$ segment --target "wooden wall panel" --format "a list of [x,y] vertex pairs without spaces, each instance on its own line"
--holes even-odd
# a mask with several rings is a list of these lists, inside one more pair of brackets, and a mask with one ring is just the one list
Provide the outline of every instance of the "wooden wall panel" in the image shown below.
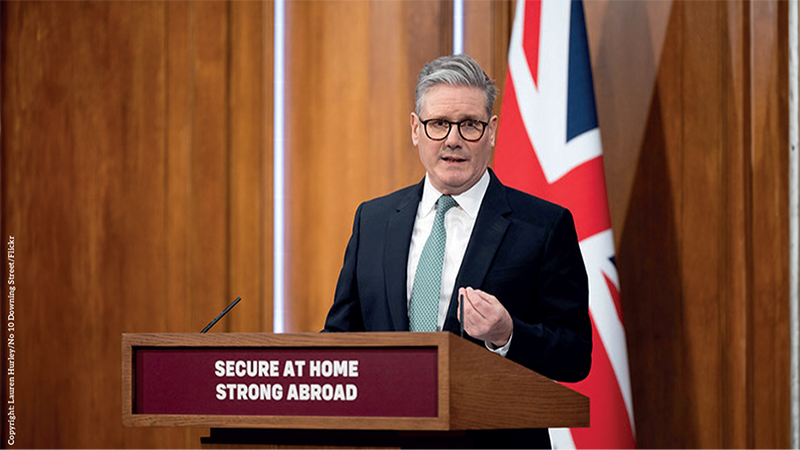
[[726,24],[721,18],[720,2],[699,2],[695,5],[681,4],[673,13],[690,12],[682,16],[683,35],[687,37],[691,29],[692,39],[684,38],[681,43],[682,54],[679,76],[684,81],[681,96],[681,164],[673,188],[681,197],[678,219],[680,229],[678,263],[682,269],[680,275],[682,282],[682,315],[686,344],[683,350],[682,373],[687,383],[684,395],[691,400],[695,438],[701,448],[717,446],[722,436],[720,401],[723,374],[720,366],[722,328],[720,311],[724,311],[727,299],[722,297],[721,283],[708,282],[724,273],[723,249],[728,243],[724,240],[726,225],[723,219],[724,198],[722,170],[726,160],[723,88],[728,72],[722,63],[725,55],[721,43]]
[[15,237],[17,244],[16,291],[17,362],[15,380],[17,448],[151,447],[164,448],[197,447],[202,430],[123,428],[121,424],[121,334],[125,332],[197,332],[239,293],[245,301],[213,331],[268,331],[271,327],[271,223],[271,148],[271,97],[263,88],[271,85],[271,5],[259,2],[5,2],[2,6],[2,235]]
[[226,281],[229,254],[228,239],[229,190],[228,173],[230,161],[228,152],[230,119],[227,105],[230,83],[227,48],[229,43],[228,3],[220,1],[209,1],[192,3],[192,17],[195,23],[193,31],[192,102],[192,159],[189,171],[192,189],[189,206],[189,221],[203,226],[190,228],[188,253],[192,307],[189,313],[190,322],[201,328],[224,308],[225,303],[232,300]]
[[[634,161],[632,186],[622,229],[615,229],[618,251],[617,262],[619,266],[623,313],[626,327],[637,439],[639,447],[657,447],[659,443],[676,447],[696,440],[693,411],[684,392],[688,392],[682,355],[685,346],[682,307],[681,267],[679,261],[681,196],[671,187],[679,178],[679,169],[682,165],[682,153],[669,150],[681,147],[681,115],[672,111],[679,111],[682,104],[680,93],[680,77],[675,74],[676,67],[663,62],[679,60],[681,53],[681,15],[672,11],[668,17],[669,22],[658,71],[658,83],[654,85],[649,110],[639,111],[648,117],[644,123],[643,140],[635,147],[609,146],[611,132],[625,129],[625,123],[620,123],[607,132],[601,127],[605,154],[611,161],[615,152],[629,151],[633,153],[629,159]],[[609,176],[607,180],[610,203],[614,197],[613,193],[624,188],[624,177]],[[598,114],[602,127],[604,123],[605,96],[601,93],[597,97]],[[614,117],[633,120],[633,113]],[[606,63],[603,68],[614,73],[612,63]],[[603,72],[595,67],[597,77],[602,77]],[[603,83],[597,83],[598,92],[602,92]],[[648,419],[661,415],[661,421]]]
[[[587,13],[592,44],[608,61],[593,60],[612,211],[616,211],[618,258],[631,370],[638,443],[642,447],[784,447],[789,445],[788,408],[788,223],[786,62],[785,2],[715,2],[672,2],[667,8],[657,2],[592,4],[593,14]],[[642,54],[644,77],[653,60],[658,66],[644,124],[635,117],[643,112],[639,101],[618,98],[620,86],[631,85],[634,92],[640,92],[642,74],[628,67],[627,49]],[[619,41],[616,52],[605,51],[604,39],[617,42],[614,22],[625,16],[647,18],[645,29],[633,29],[629,45]],[[666,29],[662,48],[648,55],[645,50],[659,29]],[[642,143],[630,146],[643,124]],[[654,10],[668,11],[666,16],[652,16]],[[621,112],[622,104],[635,109]]]
[[719,389],[720,400],[721,446],[728,448],[752,447],[753,432],[747,412],[751,400],[748,382],[751,376],[746,368],[750,359],[748,338],[749,332],[746,318],[750,316],[751,283],[747,279],[747,268],[751,263],[751,246],[749,242],[752,235],[752,230],[745,212],[751,207],[751,182],[748,151],[752,142],[752,135],[749,123],[751,119],[750,70],[751,50],[749,35],[750,20],[749,3],[739,2],[722,11],[720,19],[727,23],[728,32],[722,36],[720,51],[722,55],[721,64],[728,75],[721,84],[722,101],[721,108],[725,112],[723,134],[723,156],[724,162],[721,174],[723,186],[723,208],[721,218],[726,225],[723,229],[721,256],[723,270],[719,276],[720,294],[725,306],[720,310],[721,368],[722,376]]
[[752,205],[747,214],[751,221],[753,241],[752,254],[752,380],[753,407],[752,412],[753,440],[747,445],[759,448],[789,448],[790,407],[789,326],[789,207],[788,75],[788,2],[751,1],[752,91],[752,146],[749,154],[752,174]]
[[450,50],[451,38],[442,25],[450,13],[445,2],[393,2],[310,1],[289,3],[287,11],[288,53],[287,82],[287,203],[288,225],[287,248],[287,306],[286,329],[292,331],[315,331],[321,329],[333,298],[333,293],[357,206],[361,202],[420,180],[424,172],[410,138],[410,113],[413,109],[413,91],[417,73],[424,63]]
[[[114,3],[70,3],[55,7],[54,3],[38,2],[34,4],[7,4],[4,10],[4,61],[15,70],[4,71],[3,108],[3,155],[4,235],[14,235],[20,244],[16,296],[19,362],[16,377],[18,446],[27,447],[121,446],[121,426],[109,421],[122,405],[119,395],[119,335],[123,319],[136,326],[154,327],[147,318],[159,316],[157,303],[139,302],[134,318],[123,313],[137,299],[162,297],[165,281],[160,229],[164,219],[159,186],[164,176],[160,162],[164,141],[149,131],[163,129],[165,106],[163,97],[147,98],[145,94],[164,91],[163,55],[164,21],[163,9],[143,2],[126,8]],[[143,31],[133,37],[129,31],[135,28]]]
[[168,301],[164,306],[166,325],[165,329],[188,331],[186,316],[192,302],[189,252],[190,214],[190,199],[192,194],[190,172],[192,157],[192,120],[193,88],[190,75],[193,55],[192,34],[194,29],[190,1],[169,1],[166,6],[167,26],[169,33],[166,50],[166,98],[168,106],[166,125],[169,131],[166,135],[165,176],[165,209],[170,212],[165,219],[165,231],[168,244],[166,266],[169,282],[166,289]]
[[287,87],[286,97],[287,107],[287,202],[287,233],[286,256],[287,276],[285,330],[290,331],[315,331],[321,329],[322,302],[331,297],[331,285],[337,274],[324,262],[340,259],[341,251],[337,241],[346,239],[347,225],[335,220],[337,207],[355,211],[353,206],[340,204],[338,199],[351,199],[353,192],[364,188],[365,157],[368,134],[363,131],[367,116],[363,106],[367,104],[369,70],[364,55],[369,45],[369,4],[362,2],[298,2],[287,5],[287,53],[289,57],[286,71]]
[[234,1],[229,4],[230,10],[231,48],[236,50],[230,53],[230,91],[228,105],[230,116],[229,131],[230,164],[229,171],[230,206],[227,214],[230,228],[229,276],[228,301],[240,296],[247,301],[236,306],[236,314],[231,314],[227,329],[245,332],[265,331],[272,329],[272,308],[263,304],[263,299],[272,297],[272,271],[267,269],[267,260],[272,265],[271,252],[265,252],[264,243],[272,241],[272,199],[265,194],[271,190],[272,178],[272,144],[271,121],[264,120],[271,117],[272,99],[271,71],[272,67],[272,46],[265,46],[265,34],[271,34],[272,10],[267,3]]

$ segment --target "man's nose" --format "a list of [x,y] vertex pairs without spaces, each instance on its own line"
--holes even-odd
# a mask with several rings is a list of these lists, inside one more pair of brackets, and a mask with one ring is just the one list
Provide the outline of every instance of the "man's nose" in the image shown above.
[[446,145],[449,147],[460,147],[462,143],[462,139],[458,128],[459,128],[457,124],[451,124],[451,128],[446,140]]

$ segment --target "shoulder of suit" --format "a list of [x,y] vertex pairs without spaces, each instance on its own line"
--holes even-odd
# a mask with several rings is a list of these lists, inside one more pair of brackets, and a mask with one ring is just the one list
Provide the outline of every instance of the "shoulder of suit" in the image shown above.
[[562,213],[567,210],[562,206],[514,188],[503,183],[492,169],[488,169],[492,180],[489,188],[492,189],[492,184],[497,189],[504,194],[509,203],[510,207],[518,212],[520,208],[529,209],[536,211],[547,211],[555,213]]
[[513,212],[517,214],[556,217],[569,212],[567,208],[557,204],[541,198],[516,189],[505,186],[507,199]]
[[499,183],[505,191],[507,197],[511,202],[518,203],[525,203],[547,209],[560,210],[566,209],[562,206],[557,204],[509,186]]
[[374,198],[364,202],[361,205],[362,210],[383,210],[396,208],[415,194],[419,197],[421,194],[421,188],[419,184],[415,184],[395,191],[386,195]]

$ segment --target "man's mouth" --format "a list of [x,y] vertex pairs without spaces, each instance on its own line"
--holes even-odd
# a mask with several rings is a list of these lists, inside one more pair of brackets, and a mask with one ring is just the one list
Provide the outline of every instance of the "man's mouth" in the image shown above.
[[452,163],[457,163],[466,161],[466,158],[460,157],[456,155],[447,155],[442,157],[442,160]]

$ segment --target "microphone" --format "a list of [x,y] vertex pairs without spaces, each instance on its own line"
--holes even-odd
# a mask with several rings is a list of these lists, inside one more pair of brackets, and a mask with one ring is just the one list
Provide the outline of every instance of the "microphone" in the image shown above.
[[241,297],[238,297],[229,305],[214,319],[199,333],[203,334],[205,333],[213,326],[226,314],[241,300]]
[[464,322],[465,318],[464,313],[464,297],[462,293],[459,297],[460,317],[460,337],[464,338]]

